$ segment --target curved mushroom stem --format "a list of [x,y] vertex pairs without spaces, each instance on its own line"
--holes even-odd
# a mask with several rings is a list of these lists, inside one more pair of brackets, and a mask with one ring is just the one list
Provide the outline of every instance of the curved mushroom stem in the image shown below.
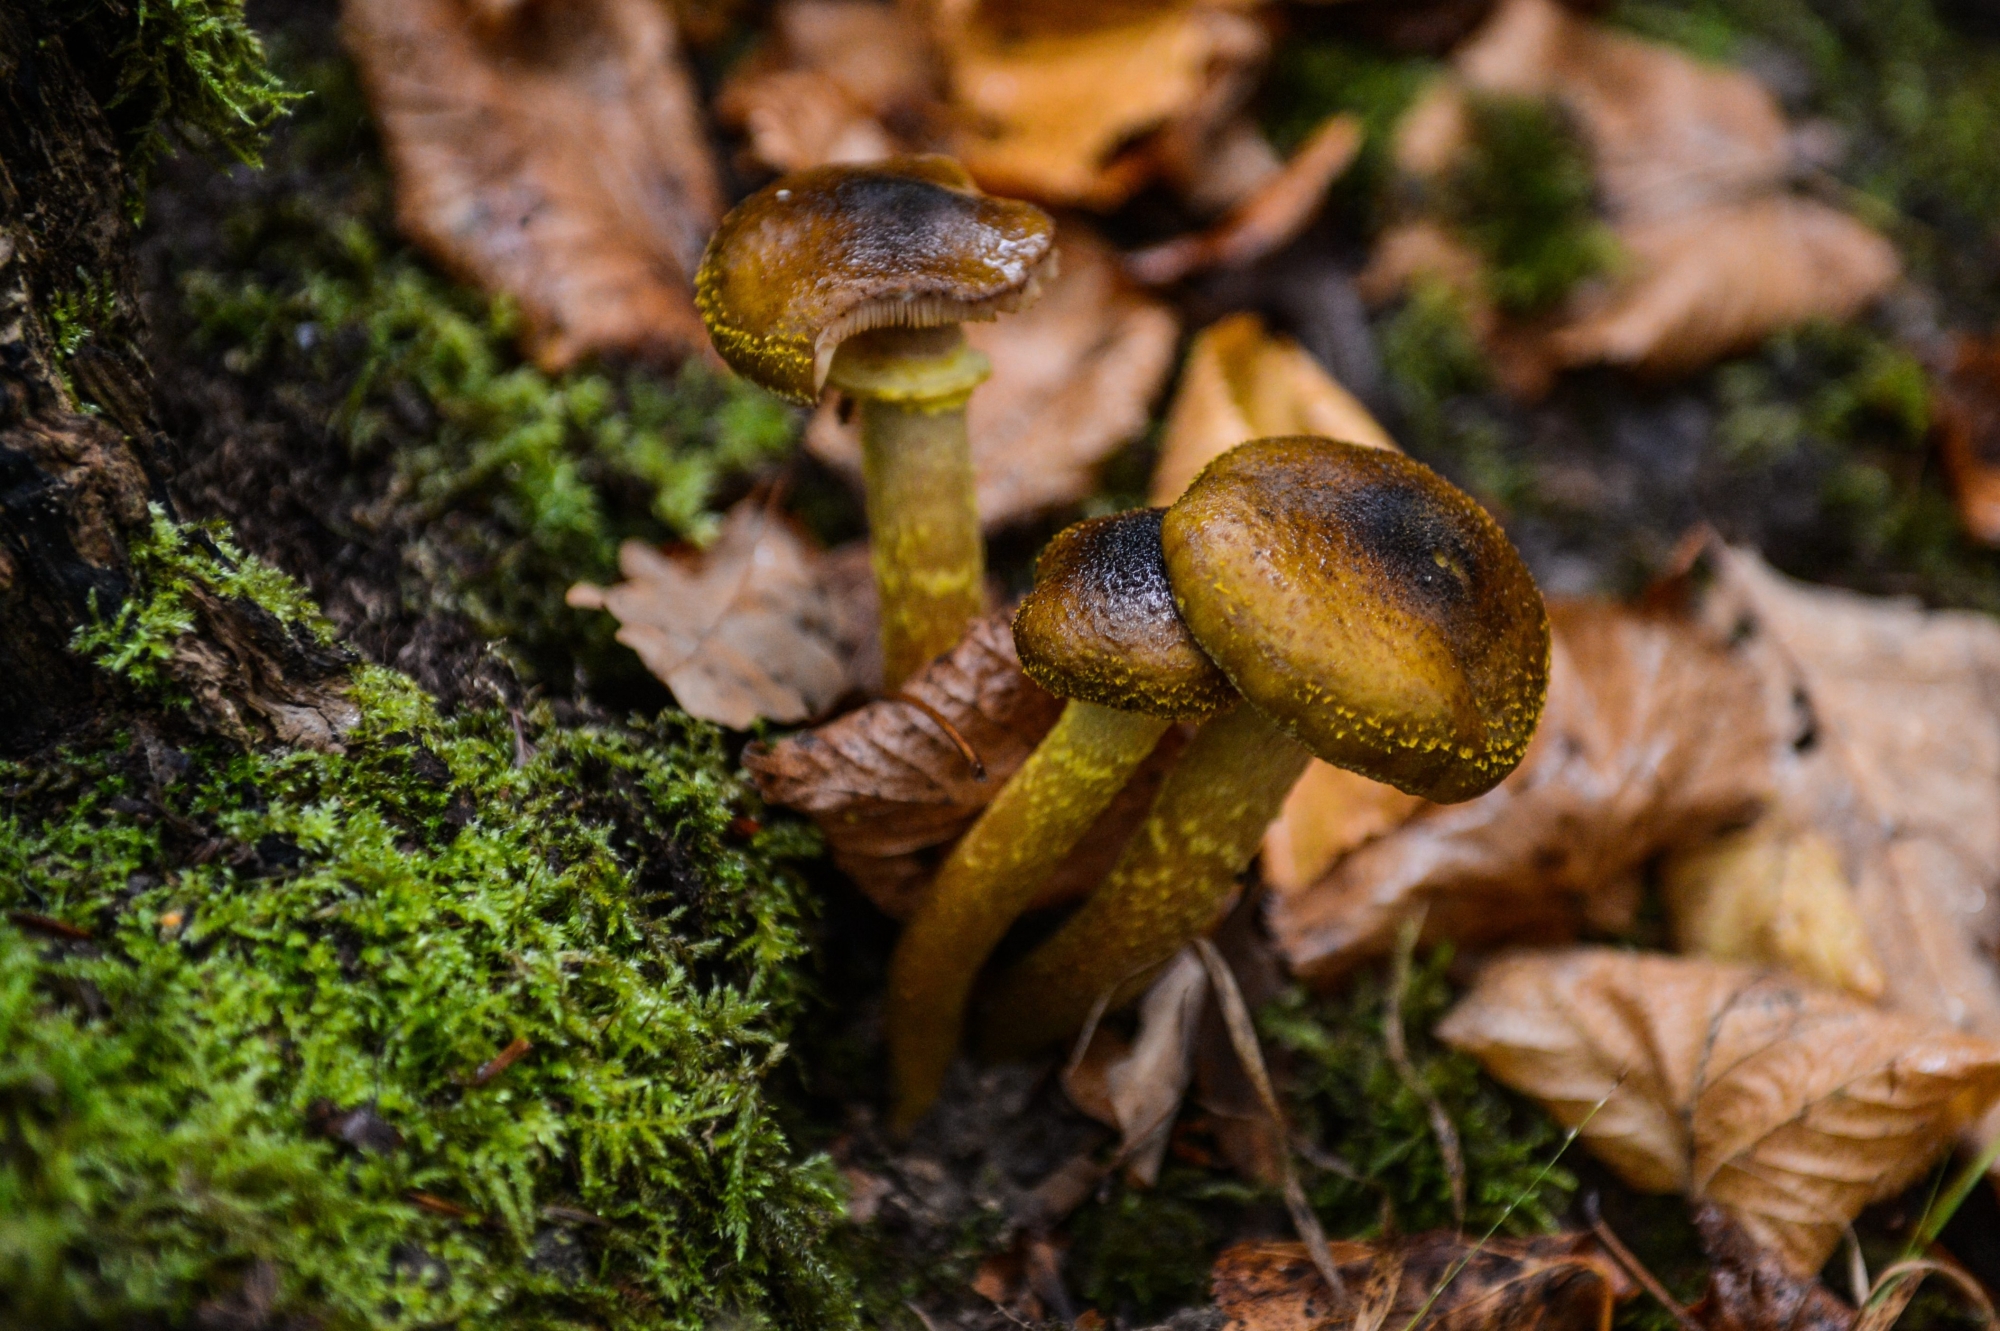
[[885,690],[893,691],[907,678],[960,640],[967,624],[983,611],[984,556],[965,413],[968,395],[991,371],[985,358],[966,344],[956,325],[922,329],[884,328],[854,335],[839,345],[827,381],[859,400],[867,517],[880,606]]
[[891,963],[887,1018],[894,1098],[892,1129],[900,1135],[913,1128],[935,1099],[961,1037],[966,1000],[974,978],[995,945],[1035,897],[1049,875],[1099,817],[1172,724],[1169,720],[1072,700],[1057,723],[960,842],[935,879],[931,893],[901,935]]
[[1110,993],[1113,1006],[1137,996],[1159,966],[1212,925],[1310,756],[1248,702],[1205,723],[1189,743],[1109,877],[1058,932],[999,978],[981,1024],[981,1051],[997,1058],[1024,1054],[1076,1031],[1101,995]]

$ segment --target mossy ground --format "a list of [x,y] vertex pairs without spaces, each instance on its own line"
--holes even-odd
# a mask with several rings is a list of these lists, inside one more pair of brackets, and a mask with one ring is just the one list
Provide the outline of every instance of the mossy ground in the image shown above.
[[796,827],[762,830],[713,730],[668,716],[650,726],[557,725],[547,711],[464,710],[448,720],[403,676],[362,666],[351,691],[362,716],[337,753],[244,750],[194,733],[156,665],[185,626],[188,582],[225,597],[250,596],[309,633],[300,589],[162,519],[135,555],[139,594],[80,644],[134,691],[130,715],[50,760],[0,769],[0,1007],[0,1319],[17,1326],[183,1325],[201,1309],[244,1304],[320,1326],[708,1326],[725,1313],[792,1326],[842,1325],[848,1297],[822,1246],[835,1201],[828,1166],[793,1151],[762,1094],[802,1000],[802,887],[787,865],[813,849]]
[[[685,1323],[733,1307],[751,1318],[838,1318],[841,1288],[825,1263],[863,1273],[859,1292],[873,1324],[918,1325],[904,1301],[963,1304],[1002,1202],[1090,1138],[1048,1088],[1000,1096],[969,1082],[954,1103],[971,1124],[878,1159],[868,1140],[881,1051],[868,1016],[890,934],[821,864],[796,867],[825,902],[827,1004],[803,999],[806,890],[788,866],[809,844],[780,819],[747,837],[729,752],[712,732],[677,719],[609,725],[593,707],[665,704],[601,617],[578,616],[560,600],[577,578],[606,579],[623,538],[701,540],[719,507],[784,464],[798,419],[735,384],[614,365],[549,377],[522,363],[505,309],[445,280],[396,238],[389,186],[328,6],[272,0],[254,14],[290,84],[305,92],[253,173],[166,161],[151,197],[145,256],[164,387],[189,511],[226,516],[242,541],[308,579],[340,637],[453,705],[435,710],[405,680],[362,673],[366,717],[342,755],[251,755],[178,731],[163,698],[77,746],[60,771],[5,773],[9,906],[87,927],[88,943],[15,928],[0,947],[9,1212],[1,1256],[46,1324],[185,1324],[199,1302],[263,1298],[269,1269],[278,1311],[312,1310],[328,1325]],[[1786,568],[1873,589],[2000,606],[2000,565],[1959,536],[1927,464],[1922,367],[1909,349],[1907,309],[1851,330],[1812,329],[1664,389],[1605,375],[1567,379],[1545,405],[1504,401],[1447,297],[1421,292],[1362,333],[1387,373],[1372,401],[1410,448],[1494,503],[1555,591],[1629,590],[1697,517],[1764,547]],[[1990,252],[2000,66],[1963,14],[1890,0],[1694,0],[1617,6],[1613,20],[1692,47],[1808,75],[1786,98],[1849,127],[1851,199],[1892,230],[1958,322],[2000,311]],[[1436,1139],[1381,1045],[1381,977],[1346,995],[1288,998],[1265,1014],[1266,1040],[1289,1066],[1294,1112],[1322,1146],[1365,1165],[1376,1186],[1311,1174],[1315,1198],[1337,1234],[1450,1220]],[[1699,1288],[1699,1266],[1678,1204],[1631,1198],[1584,1159],[1544,1172],[1559,1136],[1422,1032],[1446,998],[1441,962],[1422,968],[1404,1002],[1416,1068],[1464,1134],[1474,1218],[1532,1226],[1568,1214],[1584,1190],[1684,1295]],[[1149,1192],[1108,1190],[1068,1225],[1072,1289],[1129,1320],[1198,1298],[1215,1247],[1242,1233],[1283,1232],[1268,1193],[1188,1160]],[[1483,175],[1457,182],[1457,202],[1532,309],[1590,270],[1592,231],[1563,127],[1540,107],[1498,109]],[[1385,130],[1437,67],[1432,58],[1314,32],[1281,45],[1261,106],[1282,147],[1333,109],[1360,111],[1371,134],[1326,223],[1349,253],[1391,215]],[[883,1219],[820,1240],[830,1173],[792,1139],[881,1170],[897,1183]],[[822,475],[792,487],[824,533],[852,534],[853,501]],[[138,667],[172,613],[148,601],[154,621],[100,640]],[[1133,449],[1086,507],[1142,491],[1146,446]],[[1002,538],[995,563],[1017,573],[1045,530]],[[480,1086],[476,1072],[520,1035],[532,1051]],[[161,13],[223,16],[229,0],[188,0]],[[239,100],[261,86],[251,65],[224,83]],[[807,1051],[779,1053],[796,1021],[809,1020]],[[88,337],[89,292],[74,298],[74,336]]]

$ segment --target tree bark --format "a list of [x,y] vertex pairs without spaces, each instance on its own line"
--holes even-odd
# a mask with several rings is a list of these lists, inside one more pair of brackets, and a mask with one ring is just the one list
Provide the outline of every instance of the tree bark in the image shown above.
[[[0,756],[37,751],[116,703],[113,682],[69,648],[78,628],[115,612],[133,590],[128,543],[151,519],[152,505],[172,513],[163,470],[167,457],[146,359],[127,206],[138,186],[121,155],[103,103],[117,89],[116,44],[58,28],[41,5],[0,4]],[[287,631],[271,614],[249,603],[209,597],[198,604],[197,628],[177,646],[173,667],[195,700],[196,720],[238,738],[335,743],[347,710],[336,697],[343,657]]]

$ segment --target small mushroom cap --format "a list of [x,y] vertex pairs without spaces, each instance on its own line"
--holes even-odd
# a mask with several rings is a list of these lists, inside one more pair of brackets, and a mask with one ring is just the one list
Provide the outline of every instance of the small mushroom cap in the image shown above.
[[1162,555],[1160,535],[1163,510],[1155,508],[1087,520],[1062,530],[1038,559],[1035,584],[1012,623],[1016,648],[1028,676],[1056,695],[1122,710],[1178,719],[1207,715],[1234,700],[1236,691],[1196,643],[1176,611]]
[[720,356],[743,376],[796,401],[811,402],[823,387],[835,348],[852,334],[883,327],[923,328],[987,319],[1033,301],[1052,257],[1053,222],[1034,205],[982,195],[959,164],[939,155],[896,157],[872,164],[817,167],[785,176],[752,195],[727,214],[711,239],[696,277],[696,302]]
[[1313,752],[1330,762],[1431,800],[1448,803],[1484,794],[1520,762],[1543,706],[1548,672],[1549,626],[1541,596],[1519,555],[1483,507],[1422,464],[1393,452],[1310,437],[1288,437],[1245,443],[1212,463],[1168,513],[1162,527],[1163,552],[1178,605],[1190,631],[1245,697]]

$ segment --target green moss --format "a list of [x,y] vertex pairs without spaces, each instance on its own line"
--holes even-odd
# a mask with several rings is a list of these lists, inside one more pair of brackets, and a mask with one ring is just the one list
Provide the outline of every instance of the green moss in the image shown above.
[[[1317,998],[1295,989],[1261,1013],[1261,1033],[1294,1059],[1293,1112],[1297,1129],[1347,1162],[1364,1183],[1323,1170],[1308,1190],[1331,1234],[1351,1235],[1377,1232],[1387,1207],[1395,1225],[1405,1233],[1455,1226],[1448,1169],[1422,1099],[1390,1063],[1383,1040],[1386,989],[1381,976],[1368,973],[1340,997]],[[1462,1144],[1467,1199],[1465,1228],[1476,1234],[1503,1220],[1505,1233],[1554,1230],[1577,1185],[1563,1168],[1546,1169],[1561,1147],[1563,1135],[1545,1114],[1495,1088],[1471,1058],[1437,1044],[1428,1034],[1454,997],[1444,977],[1452,953],[1446,945],[1413,970],[1403,1009],[1411,1066],[1454,1123]]]
[[1441,211],[1487,260],[1486,284],[1498,306],[1509,313],[1527,318],[1553,310],[1578,282],[1609,269],[1619,258],[1615,239],[1595,211],[1595,184],[1589,156],[1582,140],[1553,103],[1526,97],[1475,96],[1469,100],[1469,143],[1464,159],[1441,184]]
[[613,647],[608,617],[571,610],[562,597],[575,581],[616,579],[616,550],[625,539],[705,541],[717,528],[714,507],[737,479],[788,454],[797,437],[799,415],[745,382],[692,364],[671,379],[641,368],[590,368],[550,376],[523,362],[514,345],[519,321],[510,309],[446,280],[394,239],[384,205],[388,192],[345,64],[305,69],[299,78],[319,94],[280,147],[289,159],[319,167],[328,156],[347,163],[330,198],[284,191],[246,203],[227,223],[224,261],[185,273],[180,290],[194,348],[308,428],[328,431],[346,444],[356,471],[386,470],[368,524],[408,532],[406,601],[416,610],[462,612],[483,635],[502,640],[528,675],[567,689],[580,665],[590,674],[634,669],[628,652]]
[[1502,510],[1529,506],[1534,500],[1534,473],[1495,411],[1496,400],[1488,391],[1492,379],[1484,353],[1468,321],[1461,298],[1441,281],[1419,281],[1406,299],[1378,326],[1383,365],[1402,417],[1399,437],[1415,457],[1441,469],[1485,502]]
[[1188,1169],[1176,1168],[1167,1171],[1156,1188],[1143,1191],[1120,1187],[1108,1201],[1083,1209],[1072,1228],[1074,1244],[1068,1265],[1075,1278],[1077,1294],[1090,1306],[1146,1320],[1204,1300],[1220,1234],[1210,1211],[1196,1202],[1206,1180]]
[[[639,728],[557,727],[546,712],[439,715],[403,677],[370,667],[355,678],[361,720],[338,753],[246,752],[177,733],[169,716],[0,774],[0,982],[0,1322],[55,1328],[190,1320],[196,1308],[274,1275],[273,1313],[310,1315],[320,1327],[703,1327],[725,1313],[788,1326],[844,1325],[851,1315],[820,1235],[834,1208],[830,1169],[791,1150],[760,1094],[800,1002],[801,891],[784,864],[810,847],[795,830],[732,833],[732,818],[753,807],[712,730],[671,716]],[[173,602],[197,579],[211,595],[251,595],[303,631],[309,606],[248,560],[225,563],[164,522],[133,552],[139,591],[120,617],[87,637],[89,650],[147,695],[158,650],[179,628]],[[479,1071],[520,1039],[527,1052],[483,1081]],[[35,923],[50,916],[91,935],[79,943]]]

